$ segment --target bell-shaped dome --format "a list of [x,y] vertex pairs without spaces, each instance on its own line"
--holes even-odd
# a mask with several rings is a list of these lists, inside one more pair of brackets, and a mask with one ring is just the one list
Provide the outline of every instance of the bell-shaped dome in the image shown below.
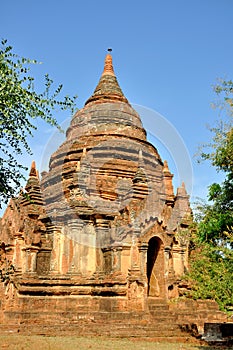
[[[129,202],[135,197],[135,192],[142,199],[153,192],[152,188],[157,193],[163,192],[163,183],[158,182],[162,177],[162,162],[156,148],[146,140],[146,133],[139,115],[132,107],[123,93],[117,81],[113,68],[111,54],[106,54],[104,70],[95,90],[91,97],[86,102],[84,107],[77,112],[72,119],[66,134],[66,140],[51,157],[49,172],[44,175],[42,182],[48,210],[51,217],[55,211],[62,221],[63,215],[72,216],[74,212],[77,215],[94,215],[104,213],[113,217],[117,214],[121,207],[120,203],[123,197]],[[128,195],[122,197],[121,182],[128,183]],[[140,162],[142,162],[143,172],[141,170]],[[160,211],[160,203],[156,210]]]
[[146,132],[143,127],[140,117],[136,111],[132,107],[123,93],[119,85],[113,69],[112,60],[112,56],[107,53],[105,60],[104,70],[97,86],[93,94],[86,102],[84,107],[75,114],[67,131],[67,139],[70,140],[79,138],[84,135],[111,134],[115,134],[124,135],[128,137],[136,137],[142,140],[146,140]]

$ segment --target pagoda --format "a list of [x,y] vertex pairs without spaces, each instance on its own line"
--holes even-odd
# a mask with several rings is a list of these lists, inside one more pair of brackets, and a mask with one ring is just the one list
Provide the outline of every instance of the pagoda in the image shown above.
[[18,197],[11,199],[0,224],[2,290],[2,315],[6,321],[13,317],[23,321],[28,317],[43,320],[51,320],[59,316],[65,318],[69,313],[106,311],[147,312],[150,299],[168,300],[179,296],[179,282],[181,277],[188,269],[188,251],[191,214],[188,197],[184,184],[174,193],[171,174],[167,162],[162,160],[156,148],[148,140],[139,115],[130,104],[119,86],[112,64],[112,55],[108,53],[105,59],[104,69],[95,91],[85,104],[73,117],[66,133],[66,139],[51,157],[48,172],[44,171],[40,177],[33,162],[25,189],[21,191]]

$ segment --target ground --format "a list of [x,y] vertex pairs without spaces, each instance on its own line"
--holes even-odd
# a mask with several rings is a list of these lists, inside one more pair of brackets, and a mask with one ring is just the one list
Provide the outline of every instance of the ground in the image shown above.
[[[126,339],[121,339],[117,340],[102,338],[88,338],[68,336],[66,337],[55,337],[35,336],[13,335],[0,335],[0,349],[15,350],[64,350],[86,349],[101,350],[216,350],[221,348],[217,347],[185,344],[162,343],[143,341],[134,341]],[[233,347],[227,349],[229,350],[233,350]]]

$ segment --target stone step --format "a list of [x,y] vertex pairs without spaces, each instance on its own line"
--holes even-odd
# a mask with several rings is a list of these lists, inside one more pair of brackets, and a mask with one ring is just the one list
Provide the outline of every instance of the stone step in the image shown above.
[[156,298],[150,297],[147,299],[149,305],[150,304],[156,305],[155,304],[159,305],[163,304],[161,305],[168,305],[167,300],[162,298]]
[[[48,324],[46,325],[42,323],[30,323],[34,328],[55,329],[61,327],[62,329],[65,325],[65,329],[69,328],[70,329],[77,328],[80,326],[89,326],[93,328],[100,327],[104,328],[119,329],[125,329],[123,328],[132,329],[140,329],[155,330],[153,329],[161,330],[159,329],[172,330],[177,329],[180,327],[179,326],[175,324],[171,325],[159,325],[156,323],[138,324],[134,324],[125,322],[124,324],[122,323],[115,323],[109,324],[103,321],[102,323],[100,322],[89,322],[77,321],[75,322],[62,324],[64,323]],[[27,327],[29,323],[25,322],[26,323],[16,324],[6,324],[0,325],[0,330],[17,329],[15,328],[27,329]]]
[[97,325],[100,327],[122,328],[126,327],[129,329],[141,329],[139,328],[146,329],[156,329],[154,330],[161,329],[173,329],[178,327],[178,323],[172,322],[166,319],[164,320],[158,320],[151,318],[151,320],[144,321],[140,321],[136,322],[135,320],[129,320],[125,319],[124,321],[116,322],[110,322],[106,320],[84,319],[68,319],[60,318],[62,319],[57,318],[49,321],[46,317],[41,317],[39,320],[35,319],[25,319],[18,324],[22,327],[25,327],[30,324],[36,327],[47,325],[47,327],[55,326],[54,324],[62,326],[66,325],[70,327],[74,326],[75,327],[83,326],[84,325],[94,327]]
[[20,326],[19,324],[0,324],[0,334],[5,333],[17,333]]
[[157,328],[153,327],[135,327],[135,325],[131,328],[129,324],[118,326],[114,325],[108,326],[109,325],[89,324],[77,325],[67,325],[63,327],[60,325],[55,325],[50,327],[36,326],[32,324],[30,327],[31,328],[19,326],[17,331],[21,334],[25,334],[29,332],[32,334],[58,334],[62,335],[71,334],[77,334],[80,336],[91,336],[95,335],[97,336],[104,335],[108,336],[117,337],[157,337],[161,336],[166,337],[180,336],[178,337],[187,336],[187,334],[181,331],[178,327],[173,327],[171,330],[167,327],[164,329],[160,327]]
[[183,310],[185,311],[189,310],[189,312],[206,312],[206,311],[210,312],[219,311],[219,307],[217,303],[215,301],[209,300],[198,300],[198,302],[193,300],[187,300],[187,299],[184,301],[179,301],[178,304],[174,303],[169,303],[169,308],[172,310],[176,310],[180,312]]
[[154,298],[156,299],[149,298],[148,301],[148,306],[149,310],[169,310],[169,304],[163,299],[158,299]]
[[166,304],[149,304],[148,306],[149,310],[165,311],[169,311],[169,306]]
[[148,322],[153,323],[166,325],[166,324],[170,325],[189,317],[177,316],[168,311],[158,311],[152,310],[148,315],[136,313],[138,314],[126,312],[111,313],[109,312],[95,312],[91,313],[81,312],[49,312],[44,311],[40,313],[36,312],[5,312],[5,318],[10,321],[11,319],[18,320],[21,324],[31,322],[37,324],[45,323],[50,325],[55,323],[66,324],[82,322],[101,322],[102,321],[109,324],[115,323],[117,324],[126,322],[131,324],[136,325],[140,323],[147,324]]
[[47,331],[43,329],[39,330],[40,331],[31,329],[25,332],[21,330],[18,333],[22,335],[36,335],[55,336],[59,334],[61,336],[74,336],[97,337],[102,336],[100,337],[121,338],[134,339],[147,341],[160,342],[175,343],[182,342],[186,343],[188,342],[193,343],[197,340],[186,333],[179,333],[175,332],[171,333],[166,332],[162,333],[160,331],[156,332],[155,331],[151,332],[121,332],[123,331],[113,332],[112,330],[104,331],[92,332],[85,328],[81,333],[78,329],[72,330],[64,330],[66,331],[60,329],[52,330]]
[[178,320],[176,316],[170,315],[159,315],[155,313],[151,312],[151,315],[154,321],[155,319],[157,322],[164,323],[168,323],[170,324],[176,322]]
[[179,321],[192,320],[190,319],[200,320],[202,319],[206,321],[209,320],[219,320],[226,321],[226,315],[221,312],[219,310],[215,312],[209,311],[202,312],[196,311],[197,312],[184,311],[180,311],[175,313],[176,317],[176,319],[179,323]]
[[169,309],[169,311],[177,314],[191,314],[191,313],[203,315],[209,314],[213,315],[211,314],[218,314],[220,315],[224,313],[219,310],[220,309],[216,310],[200,310],[194,309],[196,310],[188,309],[178,309],[180,310]]
[[10,321],[12,319],[24,322],[24,321],[31,320],[31,321],[36,320],[39,322],[46,319],[48,323],[54,323],[54,320],[63,319],[64,321],[75,320],[102,320],[110,322],[121,322],[129,319],[136,322],[143,320],[149,320],[150,316],[149,314],[141,313],[119,312],[75,312],[69,311],[63,312],[59,312],[53,311],[55,312],[47,311],[35,312],[31,311],[25,312],[10,311],[6,311],[4,315],[6,319]]
[[98,336],[103,336],[115,338],[122,338],[141,339],[159,341],[167,341],[171,342],[180,341],[186,342],[195,340],[191,335],[184,331],[176,324],[160,324],[156,322],[141,324],[135,324],[130,322],[130,321],[122,323],[113,323],[109,324],[102,320],[102,322],[86,321],[81,320],[76,323],[69,324],[66,322],[62,324],[51,324],[49,325],[45,323],[39,324],[35,324],[29,320],[27,323],[21,324],[16,324],[0,325],[0,334],[7,334],[37,335],[54,336],[58,335],[65,336],[82,336],[89,337]]
[[149,309],[150,314],[152,313],[156,315],[166,316],[167,315],[172,316],[175,314],[169,310],[166,310],[153,308],[151,309]]
[[[81,309],[79,312],[69,311],[59,312],[61,311],[33,311],[24,312],[10,311],[5,311],[5,319],[9,320],[9,324],[0,326],[0,333],[10,334],[11,333],[29,334],[62,335],[95,336],[109,336],[117,338],[157,339],[162,338],[166,339],[187,338],[189,339],[194,338],[178,325],[198,323],[202,325],[203,321],[211,321],[215,317],[217,320],[222,314],[219,310],[215,312],[211,309],[208,313],[206,309],[201,313],[196,310],[190,313],[190,309],[169,309],[168,304],[160,301],[162,300],[150,300],[149,307],[150,309],[148,313],[140,312],[130,312],[126,311],[116,312],[101,311],[87,312]],[[11,324],[12,320],[18,320],[19,323]]]
[[181,323],[181,324],[189,322],[193,323],[200,320],[207,321],[213,321],[218,320],[225,321],[225,315],[219,311],[212,313],[205,312],[201,313],[192,313],[183,310],[177,313],[166,310],[160,310],[152,309],[148,314],[142,313],[118,312],[83,312],[85,311],[75,312],[70,311],[68,312],[52,312],[46,311],[40,312],[22,312],[6,311],[5,314],[6,320],[12,321],[10,320],[26,321],[28,320],[41,322],[42,320],[50,323],[50,324],[60,320],[61,323],[82,320],[104,320],[110,322],[123,322],[129,319],[131,323],[136,323],[140,321],[147,321],[151,318],[155,321],[162,323]]

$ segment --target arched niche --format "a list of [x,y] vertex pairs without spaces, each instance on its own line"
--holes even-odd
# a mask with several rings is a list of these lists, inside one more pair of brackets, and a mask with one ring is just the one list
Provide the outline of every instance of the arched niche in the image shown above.
[[152,297],[165,298],[165,273],[164,250],[164,245],[162,241],[159,237],[153,237],[148,241],[147,260],[147,268],[148,290],[148,296]]

